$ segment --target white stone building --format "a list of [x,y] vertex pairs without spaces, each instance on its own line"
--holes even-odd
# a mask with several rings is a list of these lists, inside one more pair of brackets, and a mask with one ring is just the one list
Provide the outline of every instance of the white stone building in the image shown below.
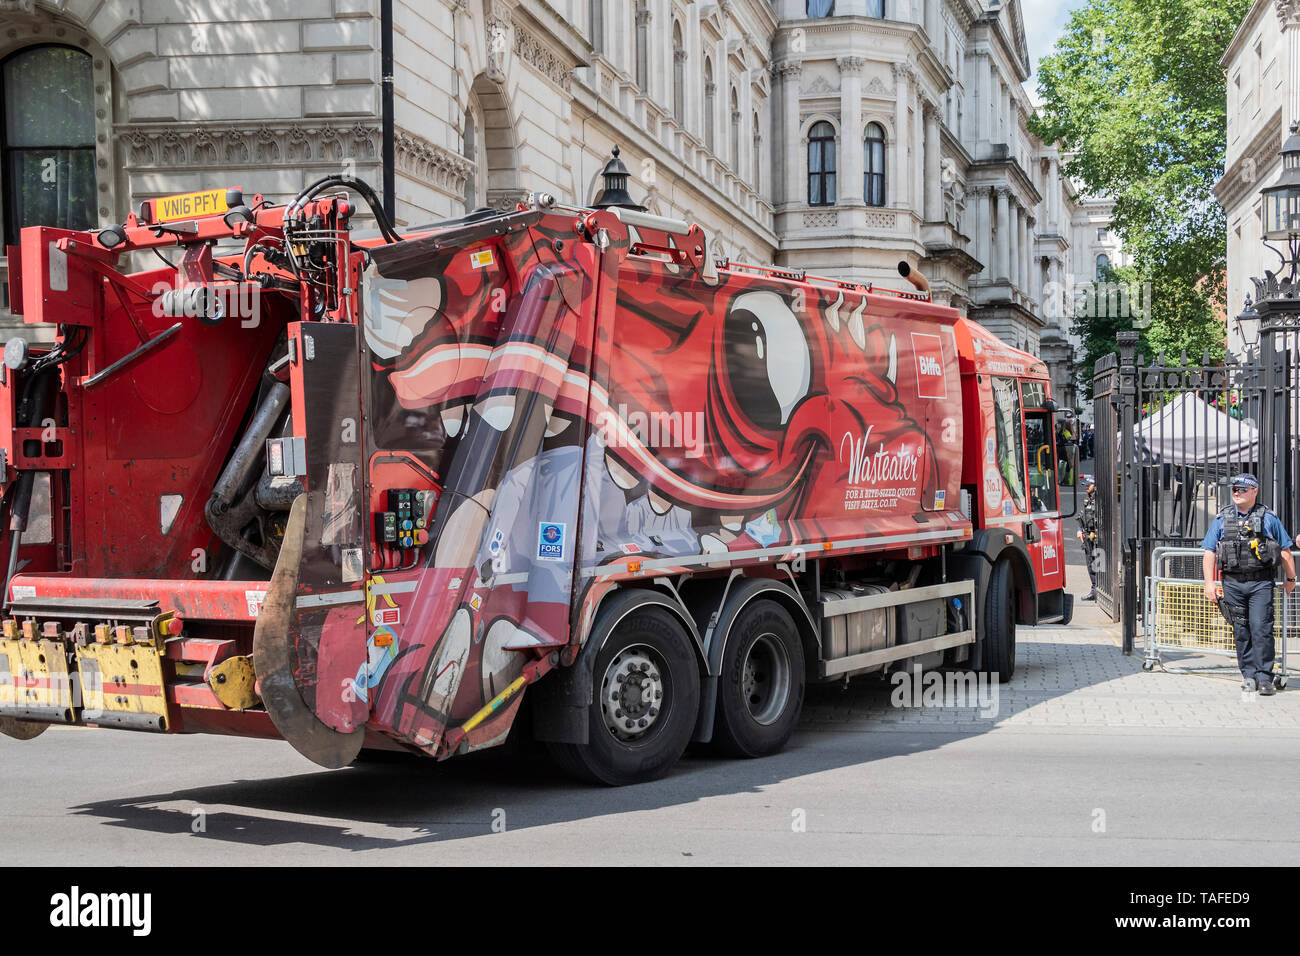
[[[654,213],[697,221],[715,237],[715,254],[901,288],[896,264],[904,259],[931,277],[937,299],[963,309],[1017,346],[1050,350],[1066,331],[1044,313],[1044,287],[1069,271],[1079,204],[1054,148],[1038,142],[1025,128],[1031,107],[1022,86],[1031,69],[1017,0],[392,0],[396,219],[408,225],[456,215],[479,205],[509,206],[532,189],[548,190],[564,201],[591,202],[599,191],[599,173],[615,144],[632,173],[631,194]],[[206,186],[239,185],[281,201],[324,172],[345,166],[379,188],[382,181],[381,0],[0,0],[0,84],[4,90],[4,177],[0,192],[9,243],[23,221],[92,225],[119,221],[143,199]],[[66,189],[39,182],[41,158],[51,159]]]
[[1278,270],[1278,259],[1263,243],[1262,201],[1259,190],[1275,181],[1282,168],[1280,150],[1292,124],[1300,120],[1300,0],[1257,0],[1249,11],[1220,62],[1227,74],[1227,151],[1224,175],[1213,192],[1227,214],[1227,327],[1229,352],[1241,355],[1244,348],[1235,318],[1242,310],[1247,294],[1255,294],[1249,277],[1263,277],[1266,270]]

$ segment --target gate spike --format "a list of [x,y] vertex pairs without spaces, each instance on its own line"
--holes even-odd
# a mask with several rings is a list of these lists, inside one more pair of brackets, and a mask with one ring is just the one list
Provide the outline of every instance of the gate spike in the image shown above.
[[1210,366],[1210,355],[1208,349],[1204,349],[1202,355],[1202,364],[1206,366]]
[[1183,366],[1187,366],[1187,352],[1185,348],[1180,351],[1180,359]]

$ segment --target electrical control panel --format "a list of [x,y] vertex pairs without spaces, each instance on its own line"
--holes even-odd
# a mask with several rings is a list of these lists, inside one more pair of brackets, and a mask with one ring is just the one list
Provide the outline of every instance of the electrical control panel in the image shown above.
[[399,488],[386,490],[386,510],[375,514],[375,541],[388,548],[409,549],[421,546],[428,540],[427,523],[435,492],[409,488]]

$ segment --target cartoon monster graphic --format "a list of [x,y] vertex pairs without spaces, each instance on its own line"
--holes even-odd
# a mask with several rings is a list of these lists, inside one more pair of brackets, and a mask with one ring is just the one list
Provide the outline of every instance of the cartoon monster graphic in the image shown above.
[[[926,429],[909,417],[898,396],[897,338],[869,319],[869,296],[864,290],[781,283],[731,270],[708,276],[679,262],[626,254],[633,239],[616,233],[598,261],[589,245],[573,242],[568,223],[513,232],[493,247],[490,268],[470,265],[471,250],[452,249],[386,266],[380,254],[366,278],[369,308],[363,331],[370,356],[371,453],[398,447],[417,455],[445,482],[412,604],[405,613],[404,647],[372,683],[373,718],[430,750],[447,724],[475,712],[518,673],[525,655],[568,642],[573,616],[594,580],[583,569],[624,562],[628,555],[727,562],[751,551],[843,536],[845,484],[892,481],[901,512],[915,509],[942,484]],[[549,561],[537,537],[541,526],[566,528],[561,561]],[[442,426],[416,434],[404,426],[412,412]]]

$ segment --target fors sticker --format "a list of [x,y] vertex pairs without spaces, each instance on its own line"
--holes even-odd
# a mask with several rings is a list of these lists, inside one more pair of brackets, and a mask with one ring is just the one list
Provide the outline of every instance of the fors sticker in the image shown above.
[[564,557],[565,537],[566,527],[565,523],[547,522],[540,522],[539,527],[538,545],[537,556],[538,560],[553,561],[562,561]]

